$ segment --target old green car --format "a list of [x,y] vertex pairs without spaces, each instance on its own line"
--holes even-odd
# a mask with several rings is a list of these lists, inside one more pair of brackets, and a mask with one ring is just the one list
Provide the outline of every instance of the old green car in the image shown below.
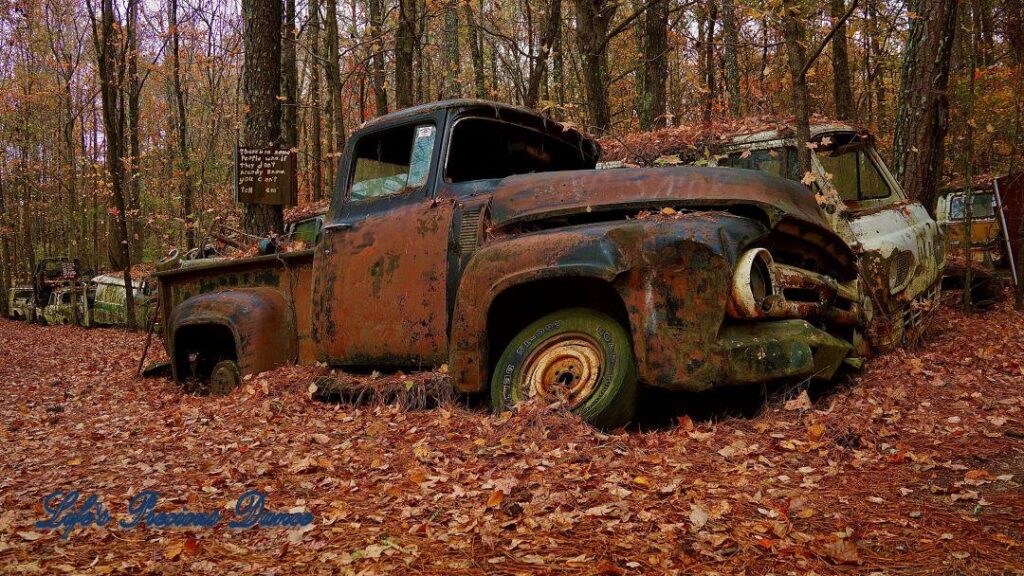
[[[89,317],[92,325],[126,325],[126,293],[124,280],[118,276],[102,275],[93,278],[91,282],[95,290],[94,300],[89,310]],[[153,306],[154,289],[147,281],[133,281],[133,298],[135,302],[136,327],[145,327],[149,317],[149,313]]]

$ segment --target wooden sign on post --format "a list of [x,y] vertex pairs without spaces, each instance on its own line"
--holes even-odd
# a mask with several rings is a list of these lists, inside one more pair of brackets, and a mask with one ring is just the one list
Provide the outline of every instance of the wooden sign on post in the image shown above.
[[78,260],[73,260],[71,261],[61,261],[61,279],[66,280],[73,280],[77,279],[79,274],[78,269]]
[[297,172],[296,168],[297,156],[295,152],[287,149],[269,148],[255,148],[236,146],[235,153],[235,200],[240,203],[278,205],[295,205],[297,201]]

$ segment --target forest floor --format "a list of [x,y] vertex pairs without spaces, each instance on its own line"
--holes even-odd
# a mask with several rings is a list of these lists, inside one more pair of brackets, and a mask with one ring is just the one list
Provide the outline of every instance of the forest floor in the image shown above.
[[[188,395],[168,379],[142,379],[134,374],[145,336],[125,331],[35,326],[0,319],[0,572],[101,574],[122,573],[348,574],[611,574],[713,573],[722,574],[980,574],[1024,572],[1024,316],[1005,303],[971,317],[942,307],[925,343],[912,352],[899,351],[872,359],[862,371],[824,390],[792,386],[769,395],[761,408],[676,416],[671,424],[605,435],[550,407],[534,406],[497,416],[460,404],[414,412],[391,405],[359,407],[317,400],[310,384],[324,369],[293,366],[251,379],[227,398]],[[59,489],[97,495],[114,518],[107,527],[75,528],[64,541],[59,532],[34,526],[44,518],[43,497]],[[133,496],[144,490],[160,492],[160,511],[221,512],[224,519],[214,529],[115,528]],[[308,510],[315,518],[308,529],[227,529],[237,497],[252,488],[267,493],[267,508],[280,512]],[[444,374],[378,377],[415,386]]]

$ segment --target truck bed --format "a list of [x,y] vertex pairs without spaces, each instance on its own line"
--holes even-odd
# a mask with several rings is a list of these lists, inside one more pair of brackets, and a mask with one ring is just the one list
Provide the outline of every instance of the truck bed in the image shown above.
[[[300,365],[315,362],[315,351],[310,335],[313,249],[294,252],[231,260],[200,261],[187,266],[154,274],[159,283],[158,291],[161,325],[167,330],[167,322],[163,321],[176,306],[196,295],[239,288],[266,287],[278,290],[282,293],[293,308],[295,316]],[[169,344],[171,335],[164,333],[164,342]]]

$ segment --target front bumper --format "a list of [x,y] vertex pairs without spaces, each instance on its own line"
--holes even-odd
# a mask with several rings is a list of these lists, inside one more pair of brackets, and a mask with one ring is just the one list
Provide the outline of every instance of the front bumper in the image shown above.
[[724,327],[719,336],[720,349],[725,359],[725,384],[748,384],[765,382],[785,378],[807,378],[827,380],[832,377],[853,349],[851,344],[811,325],[804,320],[792,319],[766,322],[748,323]]

